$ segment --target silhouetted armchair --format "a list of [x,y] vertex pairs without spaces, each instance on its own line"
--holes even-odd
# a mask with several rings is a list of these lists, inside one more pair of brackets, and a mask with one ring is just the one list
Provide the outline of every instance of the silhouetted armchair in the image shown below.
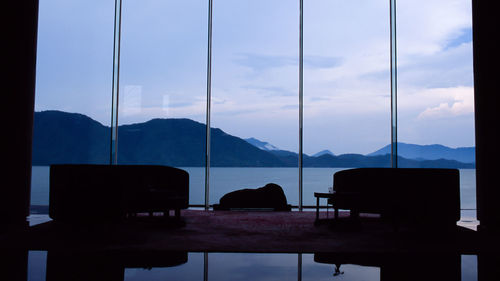
[[69,222],[80,222],[117,221],[124,218],[128,214],[134,214],[142,212],[163,212],[168,215],[169,210],[175,210],[176,217],[180,217],[180,210],[188,208],[189,202],[189,175],[186,171],[168,166],[148,165],[95,165],[62,164],[58,165],[51,165],[50,172],[49,216],[55,220]]
[[422,224],[443,227],[455,226],[460,217],[460,206],[459,173],[458,169],[431,169],[409,168],[359,168],[340,171],[334,174],[334,193],[328,201],[335,208],[335,217],[338,218],[338,209],[347,209],[351,211],[351,216],[356,217],[360,212],[381,214],[383,218],[387,218],[396,222],[407,221]]

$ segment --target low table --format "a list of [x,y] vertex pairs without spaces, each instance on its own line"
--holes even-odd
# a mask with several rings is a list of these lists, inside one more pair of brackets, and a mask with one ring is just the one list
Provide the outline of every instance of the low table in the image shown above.
[[[319,214],[320,198],[324,198],[328,200],[329,199],[333,198],[334,193],[328,193],[314,192],[314,197],[316,197],[316,214],[315,223],[318,223],[319,221]],[[338,216],[338,209],[334,209],[335,217],[336,219]],[[328,212],[328,201],[327,203],[327,214]]]

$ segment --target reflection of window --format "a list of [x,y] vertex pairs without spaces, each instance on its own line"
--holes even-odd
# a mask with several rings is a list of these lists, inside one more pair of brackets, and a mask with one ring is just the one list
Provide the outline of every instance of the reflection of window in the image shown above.
[[[150,258],[140,259],[136,258],[131,262],[125,262],[126,266],[122,266],[121,279],[130,281],[143,280],[234,280],[236,275],[239,279],[250,278],[256,280],[333,280],[332,276],[341,275],[352,280],[384,280],[380,275],[383,270],[385,276],[393,276],[398,280],[405,280],[416,276],[425,279],[431,273],[439,279],[453,280],[477,280],[478,255],[465,255],[426,253],[422,253],[415,255],[392,255],[388,254],[374,255],[353,254],[346,257],[337,253],[304,254],[290,253],[225,253],[175,252],[170,255],[165,254],[159,259]],[[68,253],[61,252],[29,251],[27,271],[30,280],[44,275],[46,271],[50,271],[51,275],[70,277],[82,275],[92,277],[113,276],[122,265],[104,254],[73,253],[72,258],[68,259]],[[423,270],[411,270],[422,260],[428,261]],[[95,268],[97,264],[102,265],[99,272],[89,272],[86,268],[90,267]],[[74,260],[79,260],[78,266],[68,266]],[[114,266],[102,266],[114,261]],[[52,261],[47,264],[48,255]],[[153,262],[153,267],[147,266]]]

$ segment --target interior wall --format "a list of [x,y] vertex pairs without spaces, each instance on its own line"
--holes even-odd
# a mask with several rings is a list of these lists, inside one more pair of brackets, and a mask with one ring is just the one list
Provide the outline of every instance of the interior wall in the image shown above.
[[29,214],[29,205],[31,170],[31,155],[35,84],[36,64],[36,48],[38,13],[38,0],[28,0],[24,1],[9,1],[6,6],[2,5],[8,15],[6,28],[7,32],[3,36],[2,45],[8,47],[3,53],[7,76],[3,85],[2,102],[2,162],[6,164],[2,170],[2,182],[0,186],[0,212],[3,218],[3,227],[20,226],[26,225],[26,218]]
[[500,199],[500,179],[498,175],[498,159],[500,159],[500,150],[498,146],[500,142],[499,126],[500,118],[498,107],[500,106],[498,94],[498,72],[499,52],[494,39],[497,38],[499,22],[497,9],[495,9],[493,1],[487,1],[473,0],[473,33],[474,55],[474,77],[475,99],[476,161],[477,216],[480,221],[480,230],[493,229],[500,230],[500,210],[497,203]]

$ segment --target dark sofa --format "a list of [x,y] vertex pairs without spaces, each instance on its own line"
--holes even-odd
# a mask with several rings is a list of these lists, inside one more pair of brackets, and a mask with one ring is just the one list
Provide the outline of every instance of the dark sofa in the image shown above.
[[384,218],[389,219],[397,223],[406,222],[444,227],[455,226],[460,217],[460,194],[459,173],[458,169],[380,168],[359,168],[336,172],[333,177],[334,185],[334,193],[328,201],[335,208],[335,217],[338,217],[338,209],[347,209],[351,211],[351,216],[357,217],[360,212],[367,213],[379,213]]
[[119,221],[128,215],[143,212],[163,212],[167,214],[171,210],[175,210],[176,217],[180,217],[180,210],[188,208],[189,202],[189,175],[186,171],[172,167],[153,165],[97,165],[61,164],[59,165],[51,165],[50,170],[49,216],[56,221],[79,222]]

